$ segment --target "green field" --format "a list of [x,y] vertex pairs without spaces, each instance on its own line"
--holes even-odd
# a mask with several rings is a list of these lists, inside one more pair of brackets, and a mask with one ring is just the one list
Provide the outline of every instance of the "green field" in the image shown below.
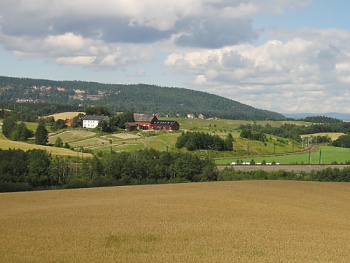
[[249,263],[254,262],[296,262],[300,263],[321,262],[349,262],[350,254],[350,194],[350,183],[332,183],[281,181],[241,181],[239,182],[221,182],[118,187],[70,190],[57,190],[0,194],[0,233],[1,239],[0,254],[1,262],[11,263],[72,262],[78,263],[101,262],[126,262],[130,263],[155,262],[223,262]]
[[[242,158],[238,159],[244,162],[250,162],[253,158],[256,163],[260,163],[264,160],[268,163],[277,162],[275,163],[286,164],[333,164],[331,163],[343,164],[350,161],[350,148],[342,148],[327,146],[323,146],[311,152],[307,152],[300,154],[291,154],[279,156],[272,156],[258,157],[254,156]],[[217,159],[216,162],[218,164],[229,164],[237,161],[237,158],[227,158],[225,159]]]

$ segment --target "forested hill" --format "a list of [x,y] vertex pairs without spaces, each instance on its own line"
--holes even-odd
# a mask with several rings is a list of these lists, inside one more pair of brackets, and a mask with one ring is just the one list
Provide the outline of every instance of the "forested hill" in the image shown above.
[[175,115],[186,116],[189,112],[196,116],[203,114],[215,117],[229,119],[262,120],[268,119],[275,120],[286,119],[282,114],[265,110],[257,109],[230,99],[208,93],[181,88],[165,87],[143,84],[128,85],[122,84],[105,84],[93,82],[75,81],[57,81],[38,79],[18,78],[6,77],[0,76],[0,102],[36,102],[46,102],[60,104],[68,104],[71,106],[79,106],[102,105],[107,107],[112,111],[125,111],[129,110],[140,113],[157,113],[162,115],[177,116]]

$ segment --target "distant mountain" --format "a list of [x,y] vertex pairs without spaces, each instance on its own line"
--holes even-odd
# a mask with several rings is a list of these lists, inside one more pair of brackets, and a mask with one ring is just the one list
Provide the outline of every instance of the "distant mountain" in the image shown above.
[[163,87],[154,85],[142,84],[127,85],[119,84],[105,84],[93,82],[75,81],[58,81],[38,79],[3,77],[0,76],[0,102],[10,101],[15,102],[44,102],[77,105],[84,107],[92,105],[103,105],[113,111],[117,112],[130,110],[134,112],[155,114],[174,116],[186,116],[191,113],[195,116],[203,114],[226,119],[257,120],[282,120],[286,118],[282,114],[270,111],[258,109],[238,102],[230,99],[204,92],[181,88],[171,87]]
[[336,113],[333,112],[329,113],[300,113],[282,114],[287,118],[300,119],[308,117],[317,116],[324,116],[338,119],[348,121],[350,120],[350,114],[342,113]]

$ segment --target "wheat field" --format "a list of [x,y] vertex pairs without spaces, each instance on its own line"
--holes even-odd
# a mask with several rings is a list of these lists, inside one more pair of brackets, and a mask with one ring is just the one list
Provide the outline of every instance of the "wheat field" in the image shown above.
[[0,256],[1,262],[300,262],[350,262],[350,183],[327,183],[284,181],[240,181],[238,182],[223,182],[133,186],[70,190],[44,191],[0,194],[0,230],[1,237]]

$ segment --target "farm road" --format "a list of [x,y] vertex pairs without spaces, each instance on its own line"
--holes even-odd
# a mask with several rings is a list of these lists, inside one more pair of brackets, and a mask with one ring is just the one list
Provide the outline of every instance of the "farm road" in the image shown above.
[[335,168],[342,169],[346,167],[350,167],[350,165],[217,165],[218,170],[222,170],[225,168],[232,168],[236,170],[247,171],[263,170],[269,172],[281,170],[290,171],[300,172],[301,171],[308,172],[326,169],[327,168]]

